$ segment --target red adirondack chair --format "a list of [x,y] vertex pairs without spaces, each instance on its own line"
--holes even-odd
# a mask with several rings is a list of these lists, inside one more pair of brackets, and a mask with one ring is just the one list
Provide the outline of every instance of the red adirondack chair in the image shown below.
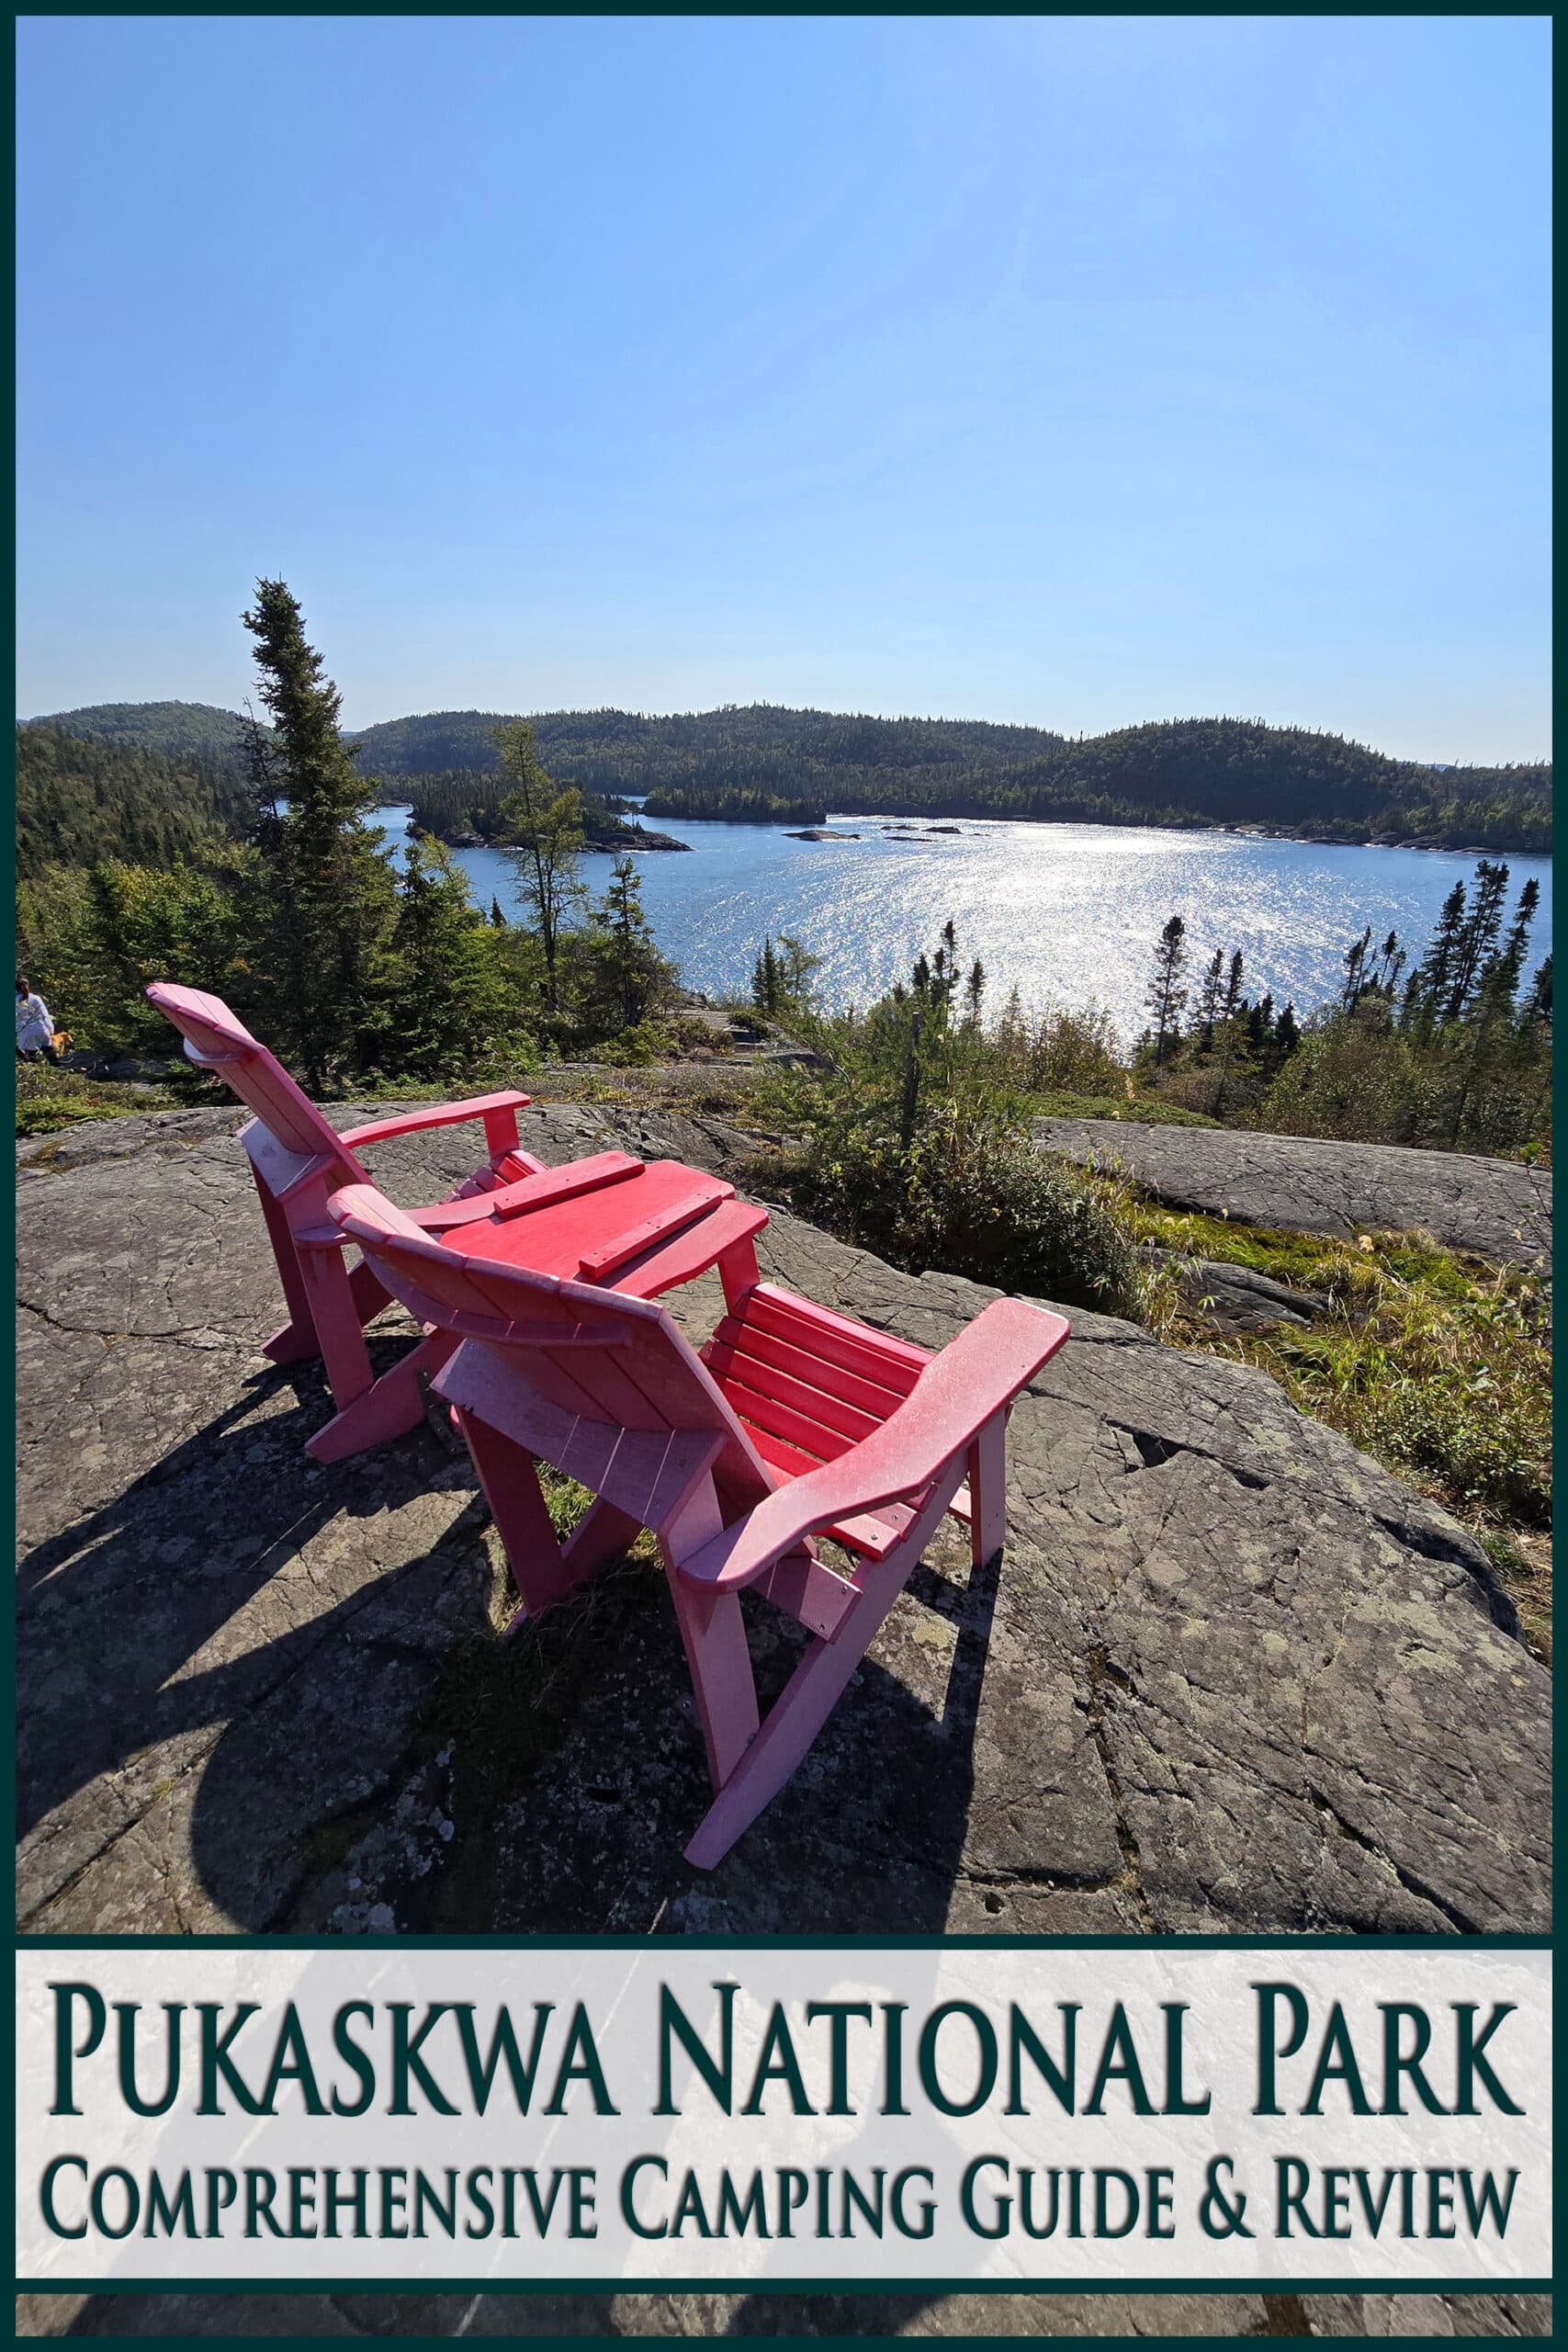
[[[368,1185],[335,1193],[330,1210],[394,1297],[463,1341],[433,1385],[455,1407],[529,1616],[564,1596],[649,1527],[658,1539],[694,1683],[716,1800],[685,1851],[688,1861],[711,1869],[795,1770],[946,1511],[968,1520],[976,1564],[1000,1548],[1005,1530],[1005,1424],[1014,1397],[1069,1335],[1065,1319],[1011,1298],[998,1299],[935,1356],[759,1280],[729,1296],[725,1319],[699,1353],[655,1301],[446,1250]],[[796,1618],[813,1637],[785,1689],[761,1723],[738,1596],[750,1585]],[[534,1462],[570,1474],[599,1498],[565,1546],[557,1544]],[[825,1532],[854,1558],[848,1579],[820,1559],[811,1538]]]
[[409,1430],[423,1417],[419,1374],[433,1372],[457,1343],[445,1331],[434,1331],[378,1379],[373,1377],[363,1328],[389,1304],[389,1295],[367,1263],[347,1267],[344,1238],[326,1214],[331,1192],[368,1179],[353,1148],[393,1136],[482,1118],[489,1159],[440,1205],[414,1212],[417,1224],[430,1230],[471,1220],[509,1203],[518,1182],[540,1173],[543,1164],[519,1148],[515,1112],[531,1099],[513,1091],[383,1118],[338,1134],[280,1064],[220,999],[199,990],[155,982],[146,995],[183,1035],[187,1058],[219,1074],[255,1115],[239,1136],[251,1164],[289,1316],[264,1349],[279,1364],[320,1354],[324,1362],[338,1413],[306,1448],[320,1462],[338,1460]]

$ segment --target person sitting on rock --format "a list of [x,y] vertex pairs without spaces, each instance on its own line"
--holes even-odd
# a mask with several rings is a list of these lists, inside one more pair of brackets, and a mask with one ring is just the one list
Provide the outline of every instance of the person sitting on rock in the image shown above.
[[32,989],[27,978],[19,975],[17,979],[16,1048],[18,1060],[29,1060],[40,1053],[51,1063],[58,1064],[59,1055],[55,1046],[53,1020],[44,1001]]

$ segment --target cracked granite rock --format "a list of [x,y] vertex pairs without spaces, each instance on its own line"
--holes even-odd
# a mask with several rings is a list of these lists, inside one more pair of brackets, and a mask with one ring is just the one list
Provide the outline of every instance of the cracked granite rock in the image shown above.
[[[585,1620],[576,1681],[551,1666],[554,1713],[532,1747],[499,1735],[538,1699],[539,1661],[494,1642],[498,1561],[468,1464],[439,1412],[401,1443],[321,1470],[300,1450],[331,1410],[319,1366],[271,1367],[258,1344],[279,1316],[270,1258],[231,1112],[214,1110],[110,1121],[25,1147],[18,1163],[19,1321],[18,1918],[23,1932],[365,1930],[951,1932],[1541,1930],[1549,1924],[1549,1677],[1523,1646],[1484,1555],[1453,1522],[1244,1366],[1161,1346],[1127,1323],[1076,1313],[1074,1339],[1021,1398],[1011,1427],[1009,1544],[998,1568],[973,1576],[956,1532],[933,1544],[797,1778],[715,1873],[688,1871],[680,1849],[706,1801],[701,1750],[673,1623],[656,1574],[621,1579],[606,1634]],[[1546,2303],[1523,2298],[1010,2296],[294,2297],[24,2296],[21,2334],[1542,2334]],[[908,1275],[779,1213],[759,1252],[773,1277],[922,1344],[940,1346],[991,1294],[956,1278]],[[568,1105],[524,1114],[527,1144],[553,1163],[612,1144],[722,1163],[736,1147],[720,1128]],[[435,1197],[473,1163],[459,1130],[378,1148],[374,1171],[404,1202]],[[783,1679],[798,1635],[762,1603],[755,1620],[763,1677]],[[697,1336],[720,1310],[712,1277],[672,1302]]]
[[[502,1753],[464,1696],[479,1679],[525,1707],[528,1675],[491,1635],[498,1568],[468,1461],[436,1416],[404,1442],[321,1470],[300,1450],[330,1411],[319,1366],[271,1367],[257,1351],[277,1311],[272,1269],[232,1114],[219,1109],[107,1122],[28,1148],[18,1174],[21,1498],[18,1917],[24,1929],[71,1932],[395,1925],[518,1930],[1462,1930],[1538,1929],[1547,1923],[1548,1677],[1525,1648],[1483,1552],[1449,1519],[1243,1365],[1160,1346],[1129,1324],[1086,1314],[1012,1417],[1009,1544],[1000,1566],[972,1577],[956,1529],[933,1545],[795,1781],[715,1873],[692,1873],[679,1854],[706,1800],[688,1683],[658,1576],[630,1582],[541,1747]],[[912,1340],[940,1346],[989,1295],[958,1278],[908,1275],[778,1213],[760,1243],[772,1276]],[[528,1142],[555,1162],[615,1141],[722,1158],[724,1135],[574,1104],[525,1113]],[[434,1197],[472,1162],[459,1130],[381,1146],[373,1164],[399,1197]],[[798,1634],[759,1603],[762,1672],[783,1679]],[[720,1309],[711,1276],[675,1302],[699,1334]]]
[[1091,1162],[1118,1160],[1126,1172],[1172,1207],[1202,1211],[1267,1227],[1338,1235],[1360,1229],[1427,1230],[1446,1246],[1503,1262],[1551,1264],[1551,1170],[1472,1155],[1156,1124],[1044,1117],[1032,1123],[1034,1138],[1051,1150]]

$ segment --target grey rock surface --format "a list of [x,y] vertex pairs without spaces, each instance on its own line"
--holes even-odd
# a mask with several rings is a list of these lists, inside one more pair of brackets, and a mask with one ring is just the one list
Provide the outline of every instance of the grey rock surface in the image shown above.
[[1360,1228],[1426,1229],[1446,1245],[1503,1262],[1551,1263],[1551,1173],[1546,1170],[1469,1155],[1167,1125],[1051,1117],[1032,1122],[1034,1138],[1053,1151],[1090,1162],[1116,1162],[1167,1204],[1269,1227],[1343,1235]]
[[[439,1414],[404,1442],[321,1470],[300,1450],[330,1410],[319,1366],[271,1367],[257,1348],[277,1312],[272,1268],[231,1113],[199,1111],[102,1123],[29,1151],[18,1173],[22,1564],[19,1605],[19,1922],[51,1932],[402,1927],[576,1930],[1472,1930],[1540,1928],[1547,1915],[1547,1675],[1521,1644],[1483,1554],[1452,1521],[1243,1365],[1161,1347],[1129,1324],[1078,1313],[1073,1340],[1021,1399],[1012,1420],[1010,1542],[1000,1568],[971,1576],[956,1532],[934,1545],[797,1778],[717,1872],[699,1877],[679,1860],[705,1787],[686,1679],[658,1576],[632,1566],[591,1590],[536,1674],[491,1635],[505,1581],[468,1461]],[[931,1347],[953,1335],[988,1295],[958,1278],[908,1275],[778,1213],[760,1250],[773,1278]],[[380,1146],[375,1168],[403,1200],[434,1197],[469,1164],[457,1131]],[[557,1161],[617,1135],[603,1109],[568,1105],[525,1114],[529,1142]],[[624,1139],[699,1159],[725,1137],[641,1118]],[[795,1629],[759,1603],[756,1639],[782,1677]],[[675,1302],[694,1333],[719,1312],[711,1277]]]
[[884,2294],[543,2295],[247,2294],[24,2295],[17,2298],[17,2335],[76,2335],[555,2336],[1011,2336],[1141,2337],[1248,2336],[1350,2337],[1398,2335],[1536,2337],[1551,2334],[1550,2298],[1485,2294],[1386,2296],[1262,2294],[1217,2295],[1179,2291],[1168,2294],[961,2294],[931,2297]]
[[[680,1857],[706,1795],[689,1690],[660,1578],[632,1564],[546,1622],[534,1648],[494,1641],[505,1581],[468,1461],[440,1413],[401,1443],[321,1470],[300,1450],[331,1411],[319,1366],[272,1367],[258,1346],[278,1316],[270,1256],[229,1110],[111,1121],[31,1144],[19,1156],[18,1920],[23,1932],[364,1930],[888,1932],[1540,1929],[1548,1924],[1548,1676],[1520,1643],[1483,1555],[1456,1525],[1244,1366],[1164,1348],[1130,1325],[1087,1314],[1013,1417],[1009,1543],[998,1569],[972,1575],[961,1543],[934,1545],[796,1779],[717,1871],[700,1877]],[[1410,2333],[1400,2300],[1101,2297],[24,2297],[21,2334]],[[772,1276],[923,1344],[941,1345],[989,1295],[962,1280],[904,1274],[781,1213],[760,1249]],[[525,1113],[525,1141],[552,1162],[620,1142],[716,1160],[732,1147],[721,1129],[569,1105]],[[459,1130],[378,1148],[374,1171],[404,1202],[437,1197],[473,1163]],[[1544,2305],[1462,2295],[1431,2300],[1420,2333],[1539,2334]],[[767,1672],[788,1668],[794,1629],[761,1606],[755,1629]],[[694,1335],[719,1311],[711,1278],[674,1302]]]

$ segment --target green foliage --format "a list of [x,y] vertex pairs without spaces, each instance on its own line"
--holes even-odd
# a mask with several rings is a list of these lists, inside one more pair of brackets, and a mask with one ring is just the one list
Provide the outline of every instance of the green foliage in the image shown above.
[[677,786],[654,786],[643,804],[646,816],[756,823],[803,828],[825,826],[829,811],[821,799],[786,797],[764,787],[739,786],[706,789]]
[[[411,804],[410,830],[427,831],[450,842],[468,836],[484,844],[502,841],[510,821],[502,802],[505,785],[498,770],[487,772],[470,768],[416,775],[398,780],[398,797],[407,797]],[[579,796],[585,846],[630,847],[637,836],[637,828],[625,822],[623,806],[617,799],[582,791]]]
[[20,887],[17,897],[18,947],[57,1021],[81,1047],[115,1055],[172,1056],[178,1051],[167,1023],[146,1003],[143,991],[150,979],[175,978],[243,1003],[252,985],[238,908],[254,876],[254,854],[235,847],[208,865],[177,865],[166,871],[105,861],[87,871],[56,866]]
[[496,946],[496,933],[468,899],[466,876],[444,846],[426,838],[412,842],[399,888],[399,906],[393,934],[385,1033],[396,1070],[408,1077],[438,1079],[468,1071],[489,1061],[503,1045],[511,1052],[528,1054],[534,1047],[520,1021],[519,997]]
[[[1137,1313],[1145,1296],[1145,1276],[1119,1212],[1120,1182],[1043,1153],[1030,1142],[1023,1124],[1032,1103],[1026,1081],[1116,1071],[1100,1018],[1052,1014],[1032,1027],[1011,1005],[995,1032],[986,1033],[968,989],[953,926],[948,923],[932,956],[919,957],[910,978],[863,1016],[817,1016],[797,1006],[790,1027],[820,1056],[822,1071],[784,1073],[759,1090],[753,1107],[803,1140],[787,1173],[799,1206],[837,1231],[904,1266],[945,1270],[1008,1288],[1115,1312]],[[769,941],[759,967],[765,976],[773,946]]]
[[18,1138],[59,1131],[75,1124],[177,1107],[179,1097],[164,1089],[143,1083],[131,1091],[122,1085],[91,1081],[75,1072],[36,1062],[17,1067],[16,1091],[16,1133]]
[[1148,999],[1152,1021],[1134,1055],[1134,1073],[1160,1100],[1214,1117],[1303,1136],[1540,1157],[1550,1150],[1551,986],[1550,957],[1519,999],[1540,893],[1536,880],[1527,881],[1506,929],[1508,867],[1483,857],[1470,898],[1462,882],[1451,890],[1424,952],[1402,987],[1408,954],[1393,930],[1376,945],[1370,924],[1344,954],[1345,979],[1337,999],[1300,1025],[1291,1004],[1277,1012],[1270,996],[1248,1001],[1241,951],[1213,950],[1186,1021],[1185,928],[1174,915],[1159,936]]
[[948,1097],[923,1106],[908,1142],[886,1101],[852,1117],[818,1126],[795,1190],[801,1207],[849,1238],[917,1272],[934,1268],[1027,1295],[1122,1315],[1140,1313],[1144,1281],[1134,1248],[1118,1214],[1119,1188],[1112,1181],[1039,1150],[1022,1135],[977,1105]]
[[592,928],[584,955],[587,1008],[594,1023],[613,1032],[639,1032],[675,999],[679,974],[656,945],[641,900],[640,877],[632,857],[624,854],[615,861],[606,891],[592,910]]
[[[1537,1278],[1456,1255],[1419,1234],[1365,1234],[1351,1241],[1249,1227],[1142,1206],[1134,1215],[1143,1237],[1185,1254],[1243,1263],[1298,1288],[1327,1294],[1333,1308],[1320,1322],[1221,1340],[1198,1332],[1214,1351],[1238,1356],[1273,1373],[1301,1408],[1340,1428],[1368,1453],[1424,1483],[1463,1518],[1534,1527],[1549,1525],[1551,1508],[1551,1290]],[[1179,1322],[1169,1336],[1190,1340],[1196,1333]]]
[[239,770],[196,757],[173,758],[133,743],[85,741],[41,724],[17,729],[17,865],[19,876],[37,876],[50,865],[85,866],[105,857],[152,866],[167,866],[183,857],[215,849],[237,830],[248,809],[248,797]]

